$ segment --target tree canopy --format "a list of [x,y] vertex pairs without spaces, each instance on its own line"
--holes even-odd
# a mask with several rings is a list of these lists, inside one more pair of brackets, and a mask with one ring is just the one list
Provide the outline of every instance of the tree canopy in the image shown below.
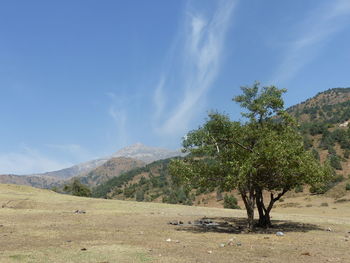
[[[245,111],[241,114],[245,118],[244,122],[233,121],[226,115],[215,112],[210,113],[204,125],[193,131],[189,132],[183,141],[183,151],[189,153],[187,157],[182,160],[173,161],[170,168],[172,175],[181,179],[184,183],[197,187],[217,187],[224,191],[238,190],[243,200],[247,212],[249,229],[253,229],[254,223],[254,211],[255,205],[259,213],[259,225],[263,227],[271,226],[270,212],[275,202],[279,200],[286,192],[302,184],[314,184],[326,181],[332,171],[328,164],[321,165],[311,152],[305,150],[302,136],[298,133],[296,121],[284,111],[284,102],[281,95],[287,91],[273,86],[261,87],[257,81],[252,87],[242,87],[242,94],[233,98]],[[268,203],[263,199],[269,198]]]

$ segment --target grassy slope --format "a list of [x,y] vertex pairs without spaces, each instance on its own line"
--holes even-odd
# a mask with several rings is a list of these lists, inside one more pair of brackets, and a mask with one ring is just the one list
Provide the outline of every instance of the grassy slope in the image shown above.
[[[24,186],[8,185],[0,185],[0,245],[1,249],[0,262],[263,262],[324,262],[328,261],[341,262],[350,262],[349,243],[343,240],[350,227],[350,209],[349,202],[335,203],[330,199],[311,196],[306,199],[300,196],[287,199],[283,204],[288,208],[278,207],[272,216],[278,226],[270,232],[249,234],[239,231],[238,226],[245,222],[240,218],[246,216],[244,211],[162,204],[85,198],[79,198]],[[169,220],[196,220],[206,216],[219,222],[228,221],[232,226],[222,227],[215,231],[207,231],[193,227],[179,227],[167,225]],[[219,247],[219,243],[226,243],[231,237],[234,241],[234,246]],[[274,233],[280,229],[287,234],[283,237],[277,237]],[[85,210],[87,214],[73,214],[76,209]],[[331,227],[332,232],[324,231],[326,227]],[[166,242],[166,238],[171,238],[173,242]],[[320,206],[327,201],[329,206]],[[301,254],[309,252],[311,256]],[[243,246],[236,246],[239,241]],[[307,209],[306,205],[313,205]]]

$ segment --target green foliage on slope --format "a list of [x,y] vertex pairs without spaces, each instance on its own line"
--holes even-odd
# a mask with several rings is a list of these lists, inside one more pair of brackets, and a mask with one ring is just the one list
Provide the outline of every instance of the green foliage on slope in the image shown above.
[[160,160],[147,165],[145,167],[134,169],[111,179],[93,189],[93,196],[96,197],[111,198],[126,199],[130,199],[138,201],[152,201],[157,200],[162,202],[175,204],[179,203],[184,204],[191,205],[194,199],[189,190],[176,183],[169,174],[169,170],[168,167],[171,159],[166,159],[164,160]]

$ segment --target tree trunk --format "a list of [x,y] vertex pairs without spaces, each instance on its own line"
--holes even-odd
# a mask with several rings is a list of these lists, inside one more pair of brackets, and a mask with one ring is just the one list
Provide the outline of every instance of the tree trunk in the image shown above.
[[[259,214],[259,220],[257,226],[265,228],[271,227],[270,212],[271,209],[268,208],[270,208],[269,206],[266,210],[265,204],[264,206],[263,194],[262,190],[258,189],[256,191],[256,203]],[[272,209],[272,206],[271,207]]]
[[248,227],[249,231],[253,231],[254,227],[254,212],[255,200],[255,196],[254,191],[250,191],[248,196],[246,192],[241,191],[241,196],[245,205],[248,220],[247,225],[247,229]]
[[272,226],[271,222],[270,213],[273,207],[274,203],[280,199],[288,190],[289,189],[285,189],[275,197],[273,193],[270,193],[270,201],[268,207],[266,208],[264,203],[263,196],[263,192],[261,189],[257,189],[256,192],[256,203],[259,214],[259,220],[258,225],[259,227],[268,228]]

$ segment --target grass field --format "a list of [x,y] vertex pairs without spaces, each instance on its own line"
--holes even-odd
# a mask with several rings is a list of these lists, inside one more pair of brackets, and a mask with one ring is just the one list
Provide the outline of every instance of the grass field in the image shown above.
[[[255,233],[246,233],[243,228],[246,211],[175,205],[82,198],[58,194],[50,191],[15,185],[0,185],[0,262],[163,262],[325,262],[350,262],[350,197],[344,197],[342,203],[326,197],[304,196],[288,198],[275,209],[272,215],[275,227],[266,231],[259,231]],[[167,224],[171,220],[180,220],[184,222],[199,220],[206,217],[220,224],[215,227],[205,227],[189,225],[175,226]],[[275,236],[276,231],[283,231],[285,236]],[[73,213],[77,210],[83,210],[87,213]]]

